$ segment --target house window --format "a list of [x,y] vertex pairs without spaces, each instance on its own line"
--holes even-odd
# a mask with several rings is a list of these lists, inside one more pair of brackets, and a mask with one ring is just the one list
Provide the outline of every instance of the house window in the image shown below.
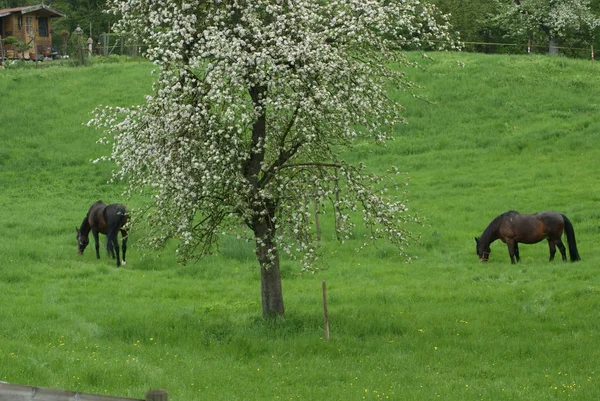
[[43,37],[48,37],[49,35],[48,24],[48,20],[49,19],[40,17],[38,20],[38,31],[39,35]]
[[25,23],[26,33],[29,35],[33,35],[34,33],[34,23],[33,25],[34,19],[35,18],[27,16],[25,19]]

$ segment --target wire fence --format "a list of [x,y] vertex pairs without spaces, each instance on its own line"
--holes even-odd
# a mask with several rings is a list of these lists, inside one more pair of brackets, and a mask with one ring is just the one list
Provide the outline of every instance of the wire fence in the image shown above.
[[[544,44],[532,43],[513,43],[491,42],[483,42],[473,41],[471,42],[462,42],[464,48],[473,49],[480,47],[491,49],[495,47],[506,48],[523,49],[519,53],[525,53],[529,54],[534,53],[548,53],[550,47],[548,43]],[[586,47],[570,46],[563,46],[557,45],[552,47],[557,51],[572,56],[595,59],[595,50],[593,44]]]
[[[85,56],[99,56],[108,57],[112,55],[135,57],[144,56],[150,45],[142,44],[130,37],[123,35],[119,36],[112,34],[101,34],[98,40],[86,43],[75,47],[65,42],[58,47],[54,47],[55,51],[53,56],[57,57],[66,56],[81,58]],[[460,43],[463,50],[471,52],[495,54],[543,54],[548,53],[550,48],[548,43],[512,43],[485,41],[465,41]],[[586,47],[580,46],[553,46],[554,51],[572,58],[595,59],[595,50],[593,44]],[[432,41],[431,44],[444,45],[452,45],[441,41]],[[0,54],[6,58],[6,49],[0,48]],[[413,50],[408,46],[406,50]]]
[[[507,53],[522,54],[544,54],[549,52],[549,44],[533,43],[510,43],[496,42],[474,41],[466,41],[461,43],[463,50],[474,52],[497,54]],[[148,48],[148,44],[143,44],[130,42],[125,39],[121,39],[110,42],[104,42],[100,41],[93,46],[92,54],[107,57],[114,54],[118,55],[133,56],[143,56]],[[569,57],[595,59],[595,50],[593,44],[586,47],[580,46],[560,46],[552,46],[556,51]],[[440,44],[443,42],[436,42]]]

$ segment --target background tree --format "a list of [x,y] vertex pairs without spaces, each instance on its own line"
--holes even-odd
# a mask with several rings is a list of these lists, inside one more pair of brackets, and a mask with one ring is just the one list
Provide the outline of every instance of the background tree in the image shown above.
[[[45,0],[44,3],[65,13],[66,17],[60,18],[53,21],[53,42],[58,49],[62,43],[62,39],[59,34],[64,30],[73,33],[78,25],[83,29],[85,39],[92,37],[97,44],[99,35],[109,32],[109,28],[111,21],[114,17],[104,12],[106,5],[106,0]],[[36,4],[40,4],[41,0],[27,0]]]
[[511,0],[510,2],[506,1],[500,3],[500,13],[491,18],[494,23],[505,28],[511,36],[525,38],[539,38],[548,42],[549,54],[558,54],[558,45],[561,40],[582,40],[588,43],[592,43],[594,39],[596,30],[599,24],[599,20],[592,10],[592,4],[590,0]]
[[433,0],[433,2],[443,13],[447,15],[452,26],[460,35],[461,40],[463,43],[463,50],[490,53],[502,52],[507,50],[505,47],[499,46],[491,43],[500,43],[510,41],[510,39],[504,38],[500,29],[489,22],[489,15],[496,15],[499,9],[498,4],[494,1],[468,0]]
[[105,141],[113,142],[112,160],[120,167],[116,177],[129,179],[131,191],[149,191],[154,198],[153,212],[145,215],[155,231],[152,244],[161,246],[168,238],[178,238],[182,257],[208,253],[223,231],[239,235],[240,220],[248,227],[255,243],[261,273],[262,307],[264,316],[284,314],[279,261],[281,251],[303,258],[306,269],[312,265],[317,255],[307,224],[307,196],[330,202],[341,212],[339,237],[343,239],[352,228],[351,219],[355,211],[361,212],[372,239],[387,237],[402,253],[411,236],[405,226],[411,219],[402,200],[386,194],[387,176],[366,175],[363,166],[350,165],[339,155],[358,140],[385,141],[401,121],[401,106],[388,98],[385,86],[405,87],[410,85],[404,75],[389,65],[408,62],[399,51],[401,44],[424,45],[436,40],[450,41],[446,20],[434,7],[417,1],[359,0],[329,1],[307,0],[285,1],[261,0],[216,1],[188,0],[161,2],[146,0],[111,0],[111,11],[121,16],[117,28],[134,34],[148,46],[147,57],[160,67],[153,94],[139,108],[99,108],[90,123],[106,131]]
[[60,20],[60,24],[57,28],[69,30],[72,33],[79,24],[84,30],[86,38],[90,36],[90,28],[91,30],[91,35],[97,43],[97,37],[102,33],[108,32],[110,23],[112,17],[104,12],[106,5],[106,0],[56,0],[56,5],[60,10],[59,3],[65,4],[61,7],[67,6],[67,17]]
[[551,50],[556,51],[558,38],[563,48],[562,52],[568,55],[589,56],[589,45],[600,46],[600,39],[598,38],[596,24],[586,22],[587,19],[600,15],[600,0],[593,0],[586,2],[557,1],[553,3],[547,0],[536,2],[520,0],[518,5],[512,0],[481,1],[477,0],[432,0],[443,12],[447,14],[452,25],[460,34],[465,50],[495,53],[522,53],[528,43],[542,42],[545,52],[551,43],[549,35],[551,24],[543,19],[546,14],[549,20],[551,5],[555,8],[553,15],[570,15],[569,29],[562,30],[560,36],[556,36]]
[[0,9],[11,8],[26,6],[31,5],[38,4],[40,3],[33,0],[0,0]]

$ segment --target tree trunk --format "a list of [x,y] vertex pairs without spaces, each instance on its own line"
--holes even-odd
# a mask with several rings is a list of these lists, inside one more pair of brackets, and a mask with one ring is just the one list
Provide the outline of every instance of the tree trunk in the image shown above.
[[269,267],[261,266],[261,292],[263,316],[267,318],[284,315],[284,308],[281,277],[280,272],[279,260],[278,255],[276,259],[271,263]]
[[254,229],[256,237],[256,252],[261,271],[261,292],[263,316],[266,317],[283,316],[284,312],[284,308],[281,277],[280,271],[279,256],[275,241],[275,229],[265,222],[261,222]]
[[252,150],[251,155],[244,168],[244,174],[252,188],[251,198],[254,215],[251,221],[247,223],[254,233],[256,240],[256,254],[261,268],[261,292],[263,316],[268,317],[284,315],[284,309],[278,250],[275,241],[276,233],[275,220],[276,202],[266,199],[262,199],[259,193],[264,182],[259,177],[265,155],[264,145],[266,136],[266,113],[263,103],[268,89],[264,86],[254,86],[249,90],[255,109],[262,111],[257,118],[252,127]]
[[551,37],[549,41],[549,54],[554,56],[559,55],[558,43],[558,39],[555,37]]

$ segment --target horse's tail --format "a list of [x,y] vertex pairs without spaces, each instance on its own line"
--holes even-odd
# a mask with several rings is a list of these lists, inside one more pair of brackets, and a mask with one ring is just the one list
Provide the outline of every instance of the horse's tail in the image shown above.
[[116,211],[117,217],[117,228],[119,229],[124,226],[127,222],[128,218],[128,214],[125,206],[123,205],[117,205]]
[[121,228],[126,224],[127,220],[127,212],[125,206],[121,205],[117,205],[115,211],[115,216],[111,218],[107,221],[109,225],[107,232],[107,249],[109,254],[113,257],[115,257],[115,252],[114,245],[118,243],[118,234]]
[[569,250],[570,258],[572,262],[581,260],[577,249],[575,235],[573,226],[569,219],[563,214],[562,216],[564,221],[565,231],[567,239]]
[[117,243],[118,230],[111,226],[112,227],[108,227],[107,234],[107,250],[109,255],[113,258],[115,258],[116,254],[115,253],[115,243]]

